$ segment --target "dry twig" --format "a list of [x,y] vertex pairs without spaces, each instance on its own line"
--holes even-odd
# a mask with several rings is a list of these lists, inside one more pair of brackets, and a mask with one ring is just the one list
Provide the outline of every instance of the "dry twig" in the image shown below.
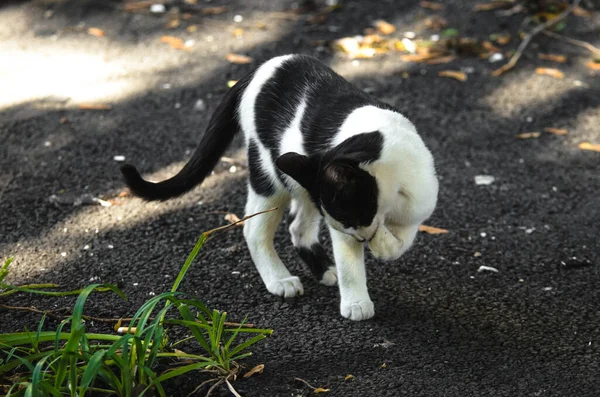
[[550,31],[542,31],[543,34],[557,39],[586,49],[593,53],[595,56],[600,57],[600,50],[591,44],[587,42],[570,38]]
[[546,29],[553,26],[568,16],[579,4],[582,0],[575,0],[568,8],[556,17],[545,22],[537,26],[529,33],[525,37],[509,61],[501,67],[491,72],[491,75],[495,76],[499,76],[504,73],[513,68],[516,64],[523,53],[523,52],[533,37],[540,33]]

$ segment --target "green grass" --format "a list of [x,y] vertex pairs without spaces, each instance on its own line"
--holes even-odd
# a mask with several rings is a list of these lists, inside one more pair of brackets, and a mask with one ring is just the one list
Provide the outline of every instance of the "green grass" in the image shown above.
[[[172,378],[194,371],[202,371],[213,374],[211,379],[201,385],[213,382],[210,390],[224,383],[236,394],[230,382],[239,373],[238,361],[253,354],[247,350],[270,334],[272,330],[245,327],[246,319],[236,326],[227,325],[227,313],[209,309],[198,299],[177,291],[188,270],[211,234],[231,227],[227,226],[203,233],[185,262],[170,291],[158,295],[145,302],[132,317],[126,334],[120,335],[87,332],[83,311],[86,301],[94,291],[111,291],[126,300],[125,295],[115,286],[108,284],[94,284],[77,291],[78,296],[71,315],[62,321],[55,331],[43,331],[46,315],[42,317],[36,330],[6,334],[0,334],[0,394],[17,397],[58,396],[114,395],[124,397],[150,395],[167,396],[162,383]],[[55,284],[40,284],[18,287],[2,283],[13,258],[9,258],[0,270],[0,297],[19,292],[38,293],[51,292],[57,296],[74,293],[42,290],[46,288],[56,288]],[[190,335],[181,340],[170,342],[169,331],[174,328],[182,328]],[[184,345],[189,353],[175,348]]]

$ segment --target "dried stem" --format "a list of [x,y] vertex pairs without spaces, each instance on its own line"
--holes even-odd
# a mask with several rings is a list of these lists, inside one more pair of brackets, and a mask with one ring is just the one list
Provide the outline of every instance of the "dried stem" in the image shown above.
[[591,44],[587,42],[570,38],[550,31],[542,31],[543,34],[557,39],[586,49],[593,53],[595,56],[600,57],[600,49],[596,48]]
[[556,17],[537,26],[529,33],[525,37],[509,61],[501,67],[491,72],[491,76],[499,76],[504,73],[513,68],[516,64],[523,53],[523,52],[533,37],[540,33],[546,29],[553,26],[568,16],[579,4],[582,0],[575,0],[568,8]]

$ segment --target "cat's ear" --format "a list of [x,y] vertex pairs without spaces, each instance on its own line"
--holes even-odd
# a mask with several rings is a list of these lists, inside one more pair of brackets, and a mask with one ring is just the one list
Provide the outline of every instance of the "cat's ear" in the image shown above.
[[318,169],[318,162],[310,157],[293,152],[288,152],[277,158],[275,162],[276,166],[284,173],[296,181],[303,187],[310,191],[315,182]]
[[323,173],[323,177],[325,181],[337,191],[346,191],[349,187],[353,187],[356,174],[356,170],[354,165],[352,165],[351,160],[341,159],[333,162],[326,166]]

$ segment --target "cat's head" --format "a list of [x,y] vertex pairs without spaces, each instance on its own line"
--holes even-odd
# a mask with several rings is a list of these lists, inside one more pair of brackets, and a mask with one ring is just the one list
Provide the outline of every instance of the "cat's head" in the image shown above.
[[282,172],[290,177],[307,190],[316,206],[324,216],[327,223],[333,228],[339,231],[352,236],[359,241],[368,241],[373,237],[379,226],[379,222],[377,218],[379,191],[376,178],[359,166],[374,161],[379,158],[383,139],[379,132],[355,135],[327,152],[308,156],[292,152],[283,154],[276,161],[276,165]]

